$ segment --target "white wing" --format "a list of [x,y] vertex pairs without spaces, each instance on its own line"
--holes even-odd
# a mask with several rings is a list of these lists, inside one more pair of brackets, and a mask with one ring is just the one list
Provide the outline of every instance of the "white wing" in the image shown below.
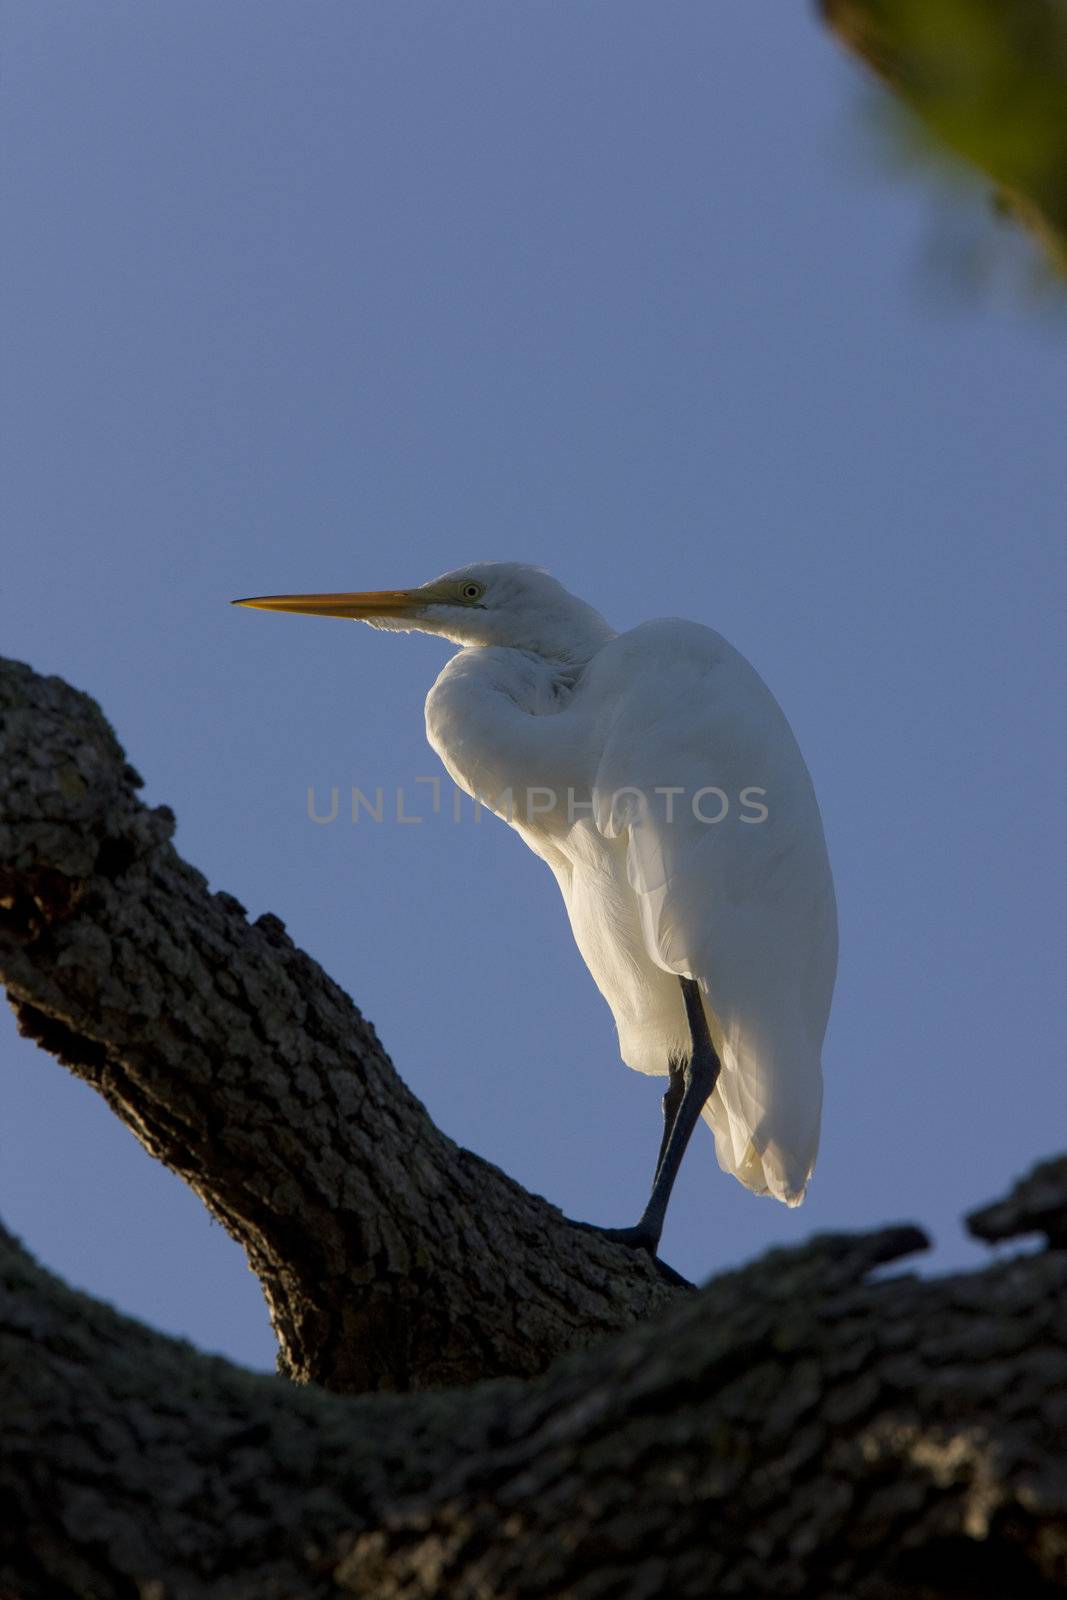
[[704,1113],[714,1132],[719,1164],[749,1187],[795,1205],[801,1200],[817,1154],[822,1094],[821,1051],[837,964],[836,908],[820,815],[807,768],[783,713],[753,667],[717,633],[696,624],[672,620],[645,624],[605,645],[590,667],[588,691],[612,711],[594,784],[594,819],[603,838],[625,848],[626,872],[635,900],[646,955],[660,971],[696,978],[701,984],[723,1072]]

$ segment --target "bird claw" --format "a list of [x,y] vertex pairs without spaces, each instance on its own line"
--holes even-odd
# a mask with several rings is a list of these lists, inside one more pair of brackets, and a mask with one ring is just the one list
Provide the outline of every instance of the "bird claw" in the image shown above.
[[656,1257],[659,1240],[659,1235],[650,1229],[637,1225],[625,1228],[612,1228],[596,1227],[595,1231],[614,1242],[618,1242],[632,1249],[641,1249],[654,1258]]
[[569,1219],[572,1226],[592,1233],[633,1250],[640,1250],[649,1256],[657,1273],[663,1281],[677,1286],[692,1287],[691,1283],[658,1257],[656,1251],[659,1241],[659,1235],[639,1224],[628,1228],[609,1228],[585,1222],[580,1222]]

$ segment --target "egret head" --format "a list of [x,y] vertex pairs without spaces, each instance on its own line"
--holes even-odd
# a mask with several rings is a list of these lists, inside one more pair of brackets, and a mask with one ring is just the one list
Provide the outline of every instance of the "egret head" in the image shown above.
[[507,646],[562,661],[585,660],[614,633],[593,607],[574,596],[542,569],[517,563],[477,563],[457,569],[413,589],[349,593],[266,596],[240,600],[233,603],[263,609],[362,620],[377,628],[395,631],[436,633],[462,646]]

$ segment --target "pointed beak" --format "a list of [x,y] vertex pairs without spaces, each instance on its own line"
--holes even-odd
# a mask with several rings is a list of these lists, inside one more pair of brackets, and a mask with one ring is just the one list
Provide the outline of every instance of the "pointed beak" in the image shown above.
[[426,592],[415,589],[367,592],[264,596],[234,600],[232,604],[273,611],[368,620],[381,616],[414,615],[429,602]]

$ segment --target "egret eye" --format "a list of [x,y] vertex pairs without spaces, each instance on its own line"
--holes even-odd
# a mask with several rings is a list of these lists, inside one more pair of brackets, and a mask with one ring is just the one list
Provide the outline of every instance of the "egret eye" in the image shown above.
[[478,601],[484,592],[484,586],[476,582],[469,582],[463,584],[460,589],[461,598],[465,601],[470,602]]

